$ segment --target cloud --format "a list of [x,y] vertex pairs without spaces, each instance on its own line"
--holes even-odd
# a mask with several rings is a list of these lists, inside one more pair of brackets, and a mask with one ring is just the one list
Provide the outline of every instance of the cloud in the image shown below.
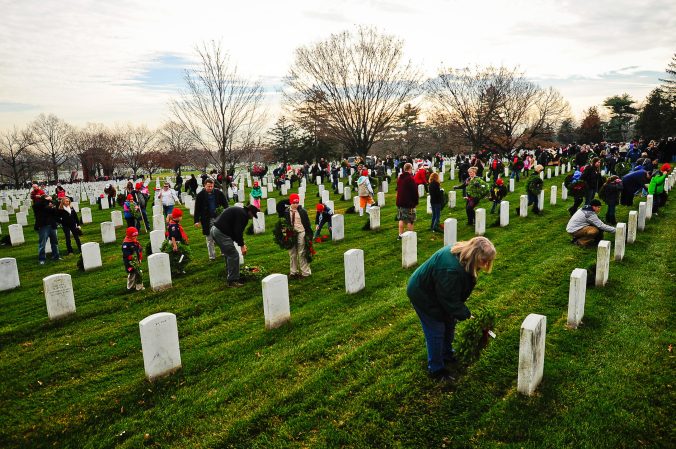
[[0,113],[15,112],[19,112],[30,111],[39,109],[39,105],[21,103],[5,102],[0,101]]

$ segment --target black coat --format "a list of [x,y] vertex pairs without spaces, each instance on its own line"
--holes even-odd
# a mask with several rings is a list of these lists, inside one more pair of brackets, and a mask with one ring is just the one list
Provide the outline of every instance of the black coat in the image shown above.
[[49,201],[42,199],[37,199],[32,207],[35,215],[35,222],[34,229],[38,230],[46,226],[50,226],[56,229],[58,225],[58,209]]
[[77,213],[71,205],[71,209],[70,213],[64,209],[58,209],[58,219],[62,226],[62,227],[70,229],[82,225]]
[[443,194],[439,182],[431,182],[429,185],[430,204],[443,204],[444,200]]
[[[306,234],[312,234],[312,230],[311,225],[307,211],[303,207],[299,205],[296,211],[299,215],[301,219],[301,222],[305,230]],[[288,223],[291,224],[290,212],[291,211],[290,207],[285,210],[285,217]]]
[[213,225],[220,230],[224,234],[228,236],[240,246],[244,246],[243,234],[249,219],[249,213],[246,209],[239,207],[228,207],[225,211],[218,216]]
[[[204,189],[197,194],[195,201],[194,216],[194,223],[201,223],[203,235],[209,235],[211,224],[211,219],[216,217],[215,213],[210,213],[209,208],[208,193]],[[227,210],[228,206],[228,201],[222,191],[214,188],[213,193],[216,199],[216,209],[220,206]]]

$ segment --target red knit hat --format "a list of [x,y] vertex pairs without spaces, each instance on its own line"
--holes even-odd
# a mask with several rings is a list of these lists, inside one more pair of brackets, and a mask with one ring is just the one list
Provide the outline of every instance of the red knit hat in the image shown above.
[[253,184],[254,187],[258,187],[259,185],[259,184],[256,180]]
[[144,185],[140,182],[137,182],[135,186],[136,191],[137,190],[140,190],[143,186]]
[[316,208],[317,212],[323,212],[324,210],[324,205],[322,203],[318,203],[320,204],[317,204]]
[[663,172],[668,172],[671,168],[670,164],[666,163],[662,165],[660,170]]
[[134,227],[128,227],[126,231],[126,237],[131,238],[139,235],[138,230]]
[[504,182],[502,178],[498,178],[496,181],[496,184],[500,186],[501,186],[505,183]]
[[126,200],[131,201],[133,200],[133,196],[130,194],[128,194],[126,198]]
[[299,195],[294,193],[289,196],[289,200],[291,204],[298,203],[300,203],[300,199]]
[[363,175],[361,176],[368,176],[368,170],[363,170],[361,174]]
[[183,212],[181,209],[175,208],[172,211],[172,218],[178,218],[183,216]]

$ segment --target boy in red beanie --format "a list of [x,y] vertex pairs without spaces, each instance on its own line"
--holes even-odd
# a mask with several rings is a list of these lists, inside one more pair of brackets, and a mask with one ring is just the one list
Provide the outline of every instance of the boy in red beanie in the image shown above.
[[328,228],[330,237],[332,233],[332,227],[331,218],[332,212],[330,208],[322,203],[318,203],[316,207],[315,230],[314,237],[315,243],[320,243],[324,240],[328,240],[328,237],[325,239],[320,236],[322,228],[326,223]]
[[491,189],[490,194],[491,199],[494,203],[490,212],[491,214],[495,213],[495,209],[501,202],[506,195],[507,191],[506,186],[504,186],[504,182],[502,178],[497,178],[494,184]]
[[137,239],[138,231],[135,227],[127,227],[126,234],[122,247],[122,252],[125,269],[128,275],[127,282],[127,291],[130,292],[135,288],[137,291],[144,290],[142,278],[141,262],[143,256],[141,246]]
[[166,236],[171,245],[173,254],[170,254],[170,262],[173,274],[185,274],[184,268],[188,261],[189,257],[184,245],[188,245],[188,237],[180,223],[184,212],[180,209],[174,208],[170,216],[166,234]]

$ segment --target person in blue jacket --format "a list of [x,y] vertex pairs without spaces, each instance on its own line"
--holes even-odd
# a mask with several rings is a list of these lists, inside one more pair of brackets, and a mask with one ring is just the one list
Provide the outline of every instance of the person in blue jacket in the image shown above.
[[453,247],[445,246],[436,252],[413,273],[408,283],[407,294],[420,320],[425,338],[428,357],[428,373],[435,380],[454,380],[446,368],[446,363],[452,363],[456,361],[452,346],[456,322],[471,318],[471,312],[465,304],[475,285],[479,270],[491,271],[496,252],[494,245],[486,237],[474,237],[468,241],[458,242]]
[[648,183],[650,179],[650,174],[645,171],[641,166],[637,166],[636,170],[629,173],[622,178],[623,191],[622,191],[620,203],[625,206],[632,206],[633,204],[634,195],[644,187],[646,183]]

